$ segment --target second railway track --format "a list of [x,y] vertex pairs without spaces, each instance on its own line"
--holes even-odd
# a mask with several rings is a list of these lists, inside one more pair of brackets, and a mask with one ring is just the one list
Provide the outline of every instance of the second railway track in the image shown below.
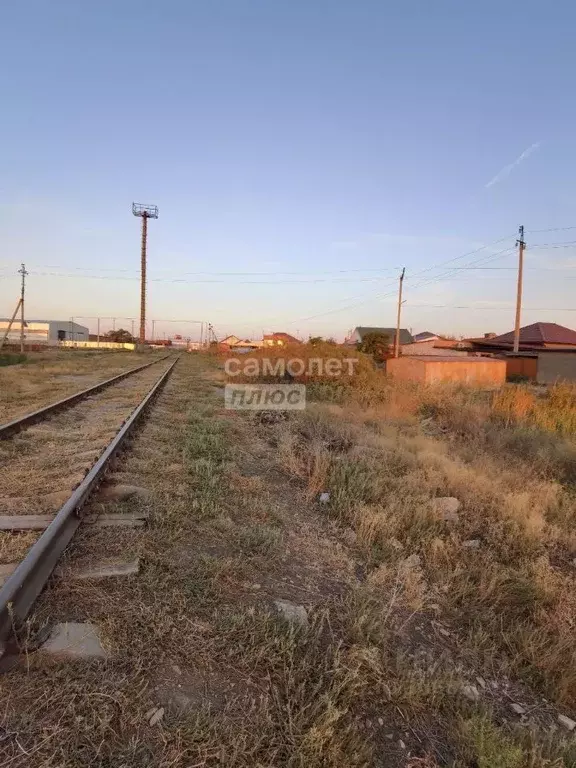
[[[12,534],[0,542],[0,580],[0,616],[0,652],[13,623],[22,621],[47,579],[78,525],[83,504],[101,481],[109,461],[127,436],[166,379],[175,364],[166,360],[165,365],[148,365],[134,370],[83,393],[67,402],[64,410],[61,402],[55,409],[45,409],[42,416],[34,415],[33,426],[26,426],[25,430],[0,443],[0,528]],[[5,565],[21,557],[33,545],[17,568]]]

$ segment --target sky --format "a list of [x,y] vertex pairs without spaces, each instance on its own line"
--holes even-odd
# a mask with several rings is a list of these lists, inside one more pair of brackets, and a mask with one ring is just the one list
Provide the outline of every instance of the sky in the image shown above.
[[576,103],[573,97],[575,5],[565,2],[499,2],[348,0],[169,0],[103,0],[92,4],[68,0],[24,0],[3,6],[0,41],[0,316],[10,316],[18,298],[20,262],[27,267],[27,316],[31,319],[74,319],[94,329],[97,315],[129,328],[139,315],[140,220],[131,216],[132,201],[158,205],[160,218],[149,223],[147,318],[155,320],[155,334],[198,336],[200,320],[212,323],[218,336],[259,337],[264,330],[343,338],[355,325],[395,326],[398,274],[406,267],[402,325],[413,330],[464,335],[509,331],[514,325],[518,226],[525,225],[527,246],[522,324],[545,320],[576,327]]

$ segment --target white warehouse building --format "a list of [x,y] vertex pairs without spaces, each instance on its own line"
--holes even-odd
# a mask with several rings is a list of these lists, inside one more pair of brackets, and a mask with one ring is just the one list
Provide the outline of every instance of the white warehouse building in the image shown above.
[[[50,320],[45,321],[29,320],[24,323],[25,344],[40,344],[50,346],[57,346],[60,341],[89,341],[89,329],[74,322]],[[19,319],[13,322],[5,343],[11,344],[20,342],[21,324]],[[9,319],[1,319],[0,324],[0,342],[3,338],[9,325]]]

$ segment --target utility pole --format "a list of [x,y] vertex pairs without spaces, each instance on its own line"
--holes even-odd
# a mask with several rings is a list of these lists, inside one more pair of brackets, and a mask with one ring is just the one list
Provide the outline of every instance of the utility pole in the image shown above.
[[399,279],[399,293],[398,297],[397,320],[396,333],[395,337],[394,352],[394,357],[398,359],[400,352],[400,334],[401,314],[402,298],[403,282],[405,274],[405,268],[403,268]]
[[20,352],[23,353],[24,351],[24,344],[25,336],[24,332],[25,304],[25,279],[28,274],[25,267],[25,263],[22,263],[19,272],[21,275],[21,286],[20,309],[21,324],[20,341]]
[[525,245],[524,236],[524,226],[519,226],[519,237],[515,244],[518,246],[518,271],[517,292],[516,315],[515,319],[514,342],[513,349],[514,353],[519,353],[520,337],[521,307],[522,303],[523,273],[523,261]]
[[140,327],[139,340],[141,344],[145,344],[146,301],[146,279],[147,257],[147,221],[151,218],[158,219],[158,210],[157,206],[144,205],[136,203],[132,203],[132,209],[133,215],[138,216],[142,218],[141,246],[141,281],[140,304]]
[[208,346],[213,342],[218,344],[218,340],[211,323],[208,323],[207,340]]
[[21,304],[21,298],[19,298],[16,307],[10,320],[6,328],[1,342],[0,343],[0,350],[2,349],[7,339]]

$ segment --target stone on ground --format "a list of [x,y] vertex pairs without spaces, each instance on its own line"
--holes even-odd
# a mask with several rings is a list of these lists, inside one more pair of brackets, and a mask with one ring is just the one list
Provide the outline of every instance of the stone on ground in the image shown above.
[[106,658],[110,655],[102,646],[98,627],[91,623],[68,622],[56,624],[46,642],[41,646],[41,650],[56,655],[60,655],[78,658]]
[[440,497],[432,499],[432,508],[435,514],[437,514],[443,521],[457,523],[459,520],[458,511],[461,507],[461,503],[456,497]]
[[575,721],[568,717],[563,715],[558,715],[558,721],[567,729],[571,731],[576,727],[576,721]]
[[464,685],[462,688],[462,692],[465,697],[474,702],[478,702],[480,698],[480,693],[475,685]]
[[357,542],[357,535],[355,531],[351,528],[346,528],[342,534],[342,538],[344,542],[347,546],[354,546]]
[[159,722],[163,718],[165,710],[162,707],[155,710],[151,716],[149,720],[149,726],[153,726]]
[[306,629],[309,625],[307,612],[303,605],[297,605],[289,601],[283,600],[275,600],[274,604],[284,619],[292,623],[298,624]]

